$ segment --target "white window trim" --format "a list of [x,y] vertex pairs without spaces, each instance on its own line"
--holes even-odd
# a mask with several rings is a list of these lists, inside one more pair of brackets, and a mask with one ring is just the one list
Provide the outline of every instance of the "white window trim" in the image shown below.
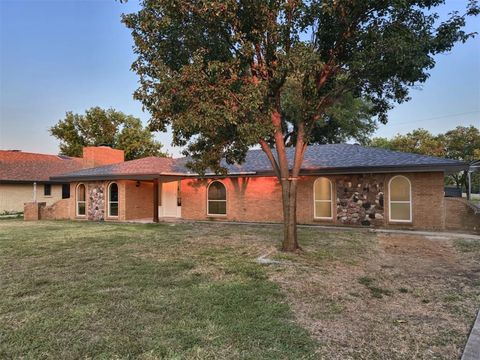
[[[400,175],[396,175],[389,180],[388,186],[389,220],[389,222],[396,223],[412,223],[412,210],[413,206],[412,195],[412,188],[411,181],[406,176]],[[401,200],[403,201],[392,201],[391,198],[391,182],[396,178],[402,178],[406,179],[409,185],[409,201]],[[391,207],[392,203],[397,204],[409,204],[409,220],[395,219],[392,218],[392,214]]]
[[[76,216],[79,217],[86,217],[87,211],[87,200],[86,202],[87,196],[87,189],[85,184],[83,183],[79,183],[76,188],[75,191],[76,210]],[[85,199],[84,201],[78,200],[79,197],[78,190],[82,184],[85,190]],[[85,205],[85,214],[79,214],[79,204],[82,203]]]
[[[325,177],[319,177],[314,181],[313,188],[313,193],[314,213],[314,219],[323,220],[332,220],[333,218],[333,184],[331,180],[329,178]],[[323,178],[329,181],[330,187],[330,200],[317,200],[315,197],[315,186],[318,180],[322,179]],[[330,203],[331,216],[329,217],[320,217],[316,215],[316,204],[317,202],[328,203]]]
[[116,203],[117,205],[117,212],[119,212],[119,201],[111,201],[111,196],[110,189],[113,184],[116,184],[117,186],[117,195],[119,198],[119,188],[118,183],[114,182],[110,182],[107,188],[107,200],[108,198],[107,207],[107,211],[108,217],[113,218],[118,218],[118,214],[116,215],[111,215],[111,205],[112,203]]
[[[211,181],[207,188],[207,216],[218,217],[226,217],[228,212],[227,209],[227,200],[228,196],[227,189],[225,185],[225,184],[218,180]],[[209,197],[209,189],[212,184],[216,182],[217,182],[223,185],[225,189],[225,200],[210,200]],[[225,204],[226,213],[224,214],[213,214],[209,213],[209,203],[211,202],[224,202]]]

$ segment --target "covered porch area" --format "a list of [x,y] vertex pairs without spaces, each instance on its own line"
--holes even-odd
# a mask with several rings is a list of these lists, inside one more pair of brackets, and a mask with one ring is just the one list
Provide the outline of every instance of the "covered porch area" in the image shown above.
[[[181,178],[177,176],[161,176],[150,179],[131,179],[119,180],[119,209],[118,220],[147,223],[152,222],[156,223],[160,221],[172,221],[181,218]],[[112,197],[111,194],[107,194],[108,202],[110,202]],[[109,214],[107,210],[107,220],[110,220]]]

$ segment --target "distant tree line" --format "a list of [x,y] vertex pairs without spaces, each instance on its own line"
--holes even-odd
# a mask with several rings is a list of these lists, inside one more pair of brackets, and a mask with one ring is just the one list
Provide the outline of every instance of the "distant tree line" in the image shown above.
[[[377,137],[365,142],[372,147],[379,147],[391,150],[407,152],[459,160],[469,163],[480,158],[480,130],[474,126],[459,126],[442,134],[434,135],[427,130],[420,128],[412,131],[404,135],[399,134],[390,139],[383,137]],[[446,178],[446,185],[454,185],[464,191],[467,189],[467,175],[465,171],[459,173],[449,174]],[[480,193],[480,174],[477,172],[472,175],[472,192]]]

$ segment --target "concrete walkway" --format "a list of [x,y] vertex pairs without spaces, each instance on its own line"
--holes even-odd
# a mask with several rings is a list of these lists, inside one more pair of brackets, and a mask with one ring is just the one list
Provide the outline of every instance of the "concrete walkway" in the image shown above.
[[462,360],[480,360],[480,311],[479,311],[475,322],[473,326],[461,359]]

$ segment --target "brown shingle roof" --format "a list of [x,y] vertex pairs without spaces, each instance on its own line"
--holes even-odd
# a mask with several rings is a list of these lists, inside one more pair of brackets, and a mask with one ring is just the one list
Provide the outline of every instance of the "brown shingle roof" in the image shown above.
[[79,170],[84,168],[84,164],[83,159],[79,158],[65,156],[51,155],[5,150],[0,150],[0,182],[31,182],[36,181],[40,182],[49,181],[50,177]]
[[71,173],[67,173],[53,178],[58,181],[62,178],[70,179],[71,177],[77,179],[94,179],[98,177],[106,179],[115,179],[129,177],[151,179],[158,177],[159,174],[172,173],[175,163],[175,159],[162,157],[156,157],[153,156],[129,161],[121,163],[108,165],[81,170]]

